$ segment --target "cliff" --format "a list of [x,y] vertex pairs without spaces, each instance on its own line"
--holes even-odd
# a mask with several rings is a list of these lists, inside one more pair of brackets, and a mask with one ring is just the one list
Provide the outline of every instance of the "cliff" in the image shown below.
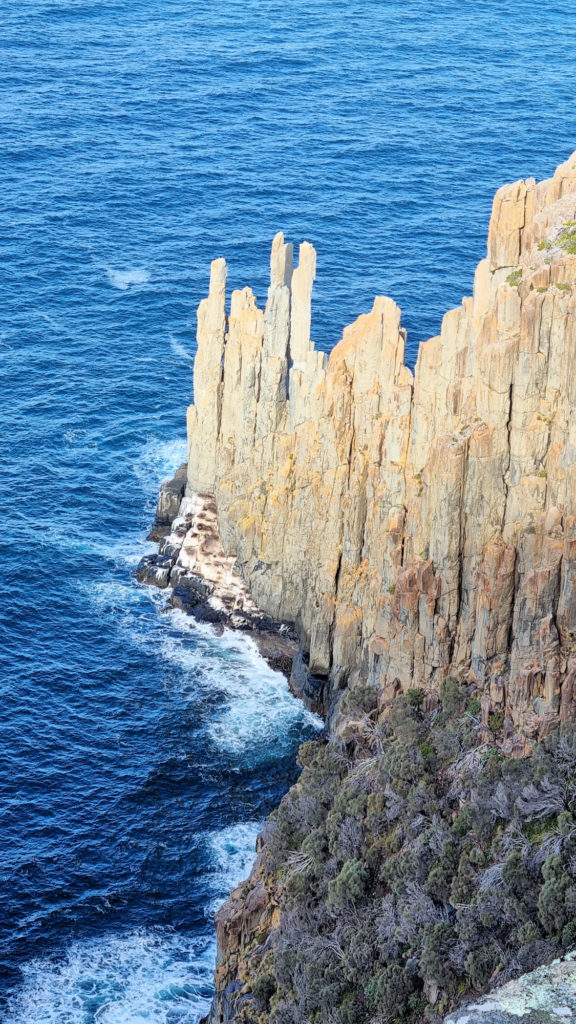
[[326,681],[325,709],[335,691],[360,678],[379,690],[381,703],[409,685],[433,689],[448,675],[470,674],[482,688],[485,721],[494,710],[505,717],[506,749],[523,751],[534,737],[573,714],[576,546],[576,440],[573,401],[576,384],[576,154],[557,170],[552,180],[519,182],[500,189],[495,198],[486,256],[476,270],[473,296],[445,315],[440,336],[421,344],[414,373],[404,363],[405,336],[398,307],[390,298],[376,298],[372,311],[358,318],[327,358],[310,341],[311,298],[316,262],[313,246],[303,242],[296,270],[291,248],[278,234],[272,248],[270,289],[265,311],[258,308],[250,288],[234,292],[226,315],[226,265],[222,258],[213,262],[209,296],[199,305],[193,405],[189,411],[188,490],[215,495],[224,547],[234,555],[257,603],[274,617],[298,622],[310,673]]
[[495,195],[486,256],[476,270],[473,296],[445,315],[440,336],[421,344],[413,373],[404,363],[405,336],[398,307],[390,298],[376,298],[373,309],[348,327],[328,358],[309,339],[316,252],[305,241],[294,269],[292,247],[278,234],[273,243],[268,301],[261,311],[250,289],[233,292],[227,314],[225,261],[213,262],[209,294],[199,307],[193,405],[189,410],[188,502],[215,498],[224,557],[234,561],[257,608],[274,619],[296,623],[302,648],[292,670],[292,688],[329,717],[326,738],[301,749],[302,775],[264,830],[252,876],[216,915],[219,949],[212,1020],[294,1024],[436,1021],[464,998],[561,956],[576,943],[576,732],[576,597],[576,153],[548,181],[507,185]]

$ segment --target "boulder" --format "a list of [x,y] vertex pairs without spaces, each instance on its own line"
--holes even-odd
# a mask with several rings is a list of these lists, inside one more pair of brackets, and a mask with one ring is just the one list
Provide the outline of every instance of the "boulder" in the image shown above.
[[168,555],[154,554],[143,556],[136,570],[136,577],[139,582],[161,588],[166,588],[169,583],[169,579],[173,561]]
[[184,462],[178,469],[173,478],[162,483],[159,494],[156,512],[156,526],[169,526],[178,514],[181,502],[185,492],[187,471],[187,466]]

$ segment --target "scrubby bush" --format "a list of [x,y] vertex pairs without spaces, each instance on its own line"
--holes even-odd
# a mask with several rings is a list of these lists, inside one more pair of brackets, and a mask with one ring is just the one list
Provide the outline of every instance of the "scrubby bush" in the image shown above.
[[386,1018],[394,1019],[400,1017],[407,1011],[409,997],[413,994],[414,986],[413,980],[399,964],[393,964],[378,971],[365,985],[364,992],[368,1006],[372,1009],[376,1010]]
[[378,692],[374,687],[360,686],[355,686],[347,691],[342,701],[341,708],[343,713],[369,714],[377,708]]
[[344,908],[361,898],[365,891],[368,878],[368,873],[363,864],[358,860],[348,859],[343,865],[341,870],[336,879],[329,882],[328,889],[328,906]]
[[348,707],[371,715],[372,731],[354,751],[336,739],[305,744],[300,752],[301,776],[276,813],[263,856],[263,869],[279,887],[280,925],[265,973],[253,988],[259,1021],[268,1024],[319,1024],[329,1016],[331,1024],[369,1024],[372,1020],[420,1024],[431,1014],[442,1015],[468,993],[485,990],[495,976],[502,982],[553,958],[576,943],[576,822],[571,811],[576,804],[576,734],[570,729],[548,736],[529,759],[510,760],[485,745],[474,699],[456,679],[443,680],[438,708],[428,713],[419,690],[400,695],[380,720],[362,687],[356,687]]
[[257,1009],[261,1010],[265,1010],[269,1009],[270,1001],[277,989],[276,979],[272,973],[265,973],[256,978],[252,986],[252,993],[256,1002]]

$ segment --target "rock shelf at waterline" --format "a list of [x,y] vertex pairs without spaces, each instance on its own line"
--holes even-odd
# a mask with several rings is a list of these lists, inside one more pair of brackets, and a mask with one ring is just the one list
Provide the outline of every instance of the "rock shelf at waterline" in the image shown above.
[[[235,558],[225,554],[220,538],[216,505],[211,495],[195,494],[185,497],[186,468],[184,464],[173,477],[162,484],[159,495],[154,526],[148,538],[160,543],[158,553],[145,555],[135,571],[139,582],[169,590],[167,607],[179,609],[199,622],[213,625],[217,630],[226,627],[249,633],[254,639],[261,654],[270,666],[290,678],[298,649],[295,631],[289,623],[276,621],[258,608],[244,582],[235,569]],[[315,711],[314,701],[309,701],[309,706]]]

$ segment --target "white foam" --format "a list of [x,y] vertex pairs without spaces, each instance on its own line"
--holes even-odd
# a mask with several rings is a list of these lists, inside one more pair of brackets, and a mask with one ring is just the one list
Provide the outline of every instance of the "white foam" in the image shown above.
[[[181,935],[167,928],[155,928],[74,941],[60,958],[44,957],[31,961],[22,968],[22,986],[10,1003],[4,1024],[145,1024],[196,1024],[208,1011],[212,995],[212,981],[216,952],[215,939]],[[255,856],[255,842],[262,823],[251,821],[235,824],[216,832],[206,833],[205,838],[214,868],[209,881],[213,896],[206,908],[206,916],[211,917],[222,904],[232,889],[248,876]]]
[[157,596],[157,591],[144,591],[130,583],[126,583],[115,580],[109,580],[88,585],[80,583],[77,588],[85,593],[98,614],[112,613],[118,615],[126,615],[140,610],[144,599]]
[[170,334],[170,343],[172,351],[177,357],[187,361],[192,361],[193,357],[176,337]]
[[4,1024],[145,1024],[196,1024],[209,1008],[212,991],[212,977],[215,955],[214,940],[195,940],[166,929],[140,929],[126,934],[116,934],[73,942],[63,957],[37,959],[24,965],[22,987],[10,1004]]
[[150,272],[144,268],[132,268],[123,271],[108,269],[107,272],[108,280],[113,287],[122,290],[126,290],[131,286],[147,284],[150,279]]
[[55,547],[66,551],[73,550],[103,558],[117,565],[136,565],[143,554],[157,549],[152,544],[142,541],[141,533],[132,535],[127,534],[114,540],[98,532],[96,528],[92,531],[79,524],[56,523],[39,519],[35,523],[39,527],[37,543],[41,547]]
[[179,438],[161,441],[156,438],[151,438],[144,447],[140,456],[132,468],[148,497],[156,501],[161,481],[170,478],[181,464],[187,460],[187,444],[185,438]]
[[[244,634],[228,630],[217,636],[211,627],[199,624],[179,611],[163,618],[168,631],[163,638],[161,648],[163,657],[177,665],[184,671],[183,685],[185,693],[188,682],[195,696],[199,686],[222,695],[223,701],[208,732],[213,743],[221,750],[233,755],[240,755],[252,764],[276,759],[292,741],[289,736],[293,727],[306,725],[321,729],[322,719],[307,710],[291,692],[284,676],[270,667],[261,656],[254,641]],[[192,635],[194,643],[187,642],[186,634]],[[176,634],[171,626],[179,629]]]
[[231,890],[248,877],[255,858],[255,848],[257,836],[262,826],[262,822],[250,821],[238,823],[218,832],[208,834],[207,841],[213,859],[215,871],[213,880],[214,896],[207,909],[211,917],[227,898]]

